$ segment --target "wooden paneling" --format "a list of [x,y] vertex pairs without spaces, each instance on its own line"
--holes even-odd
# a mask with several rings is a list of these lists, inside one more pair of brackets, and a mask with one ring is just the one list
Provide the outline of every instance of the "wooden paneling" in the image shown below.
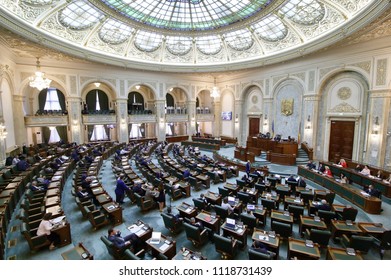
[[338,162],[340,158],[352,159],[355,125],[355,121],[332,121],[331,123],[329,147],[329,160],[333,162]]
[[260,130],[259,123],[260,123],[260,119],[258,118],[249,118],[249,136],[251,136],[258,135]]

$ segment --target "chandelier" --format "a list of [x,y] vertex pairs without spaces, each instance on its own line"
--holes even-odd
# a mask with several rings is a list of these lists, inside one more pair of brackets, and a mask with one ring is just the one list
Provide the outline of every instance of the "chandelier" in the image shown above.
[[29,79],[30,81],[29,86],[30,84],[30,87],[36,88],[40,91],[45,88],[47,88],[50,86],[51,80],[46,78],[44,78],[44,73],[40,71],[40,62],[38,56],[37,58],[37,69],[35,73],[35,76],[31,76]]
[[4,126],[1,122],[0,124],[0,139],[4,140],[6,137],[8,133],[6,130],[5,124]]
[[220,92],[217,86],[216,85],[216,78],[214,78],[214,85],[212,91],[210,95],[212,98],[216,98],[220,96]]

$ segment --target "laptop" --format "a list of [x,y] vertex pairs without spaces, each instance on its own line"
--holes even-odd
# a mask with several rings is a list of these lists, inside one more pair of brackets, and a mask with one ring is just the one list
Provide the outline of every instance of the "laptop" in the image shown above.
[[251,204],[248,204],[247,206],[247,210],[251,211],[255,210],[255,205]]
[[226,219],[226,225],[228,228],[235,229],[236,222],[235,219],[227,218]]
[[236,205],[235,204],[235,197],[228,196],[228,204],[230,204],[232,206]]
[[159,244],[161,239],[161,232],[152,232],[152,236],[150,242],[150,244]]

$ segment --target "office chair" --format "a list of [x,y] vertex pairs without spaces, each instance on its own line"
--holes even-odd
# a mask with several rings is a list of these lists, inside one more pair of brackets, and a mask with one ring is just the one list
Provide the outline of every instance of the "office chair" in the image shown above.
[[164,224],[167,229],[170,230],[171,233],[176,234],[183,230],[183,222],[180,220],[175,219],[175,217],[164,212],[160,214],[162,215],[163,220]]
[[343,244],[345,248],[352,248],[359,251],[363,253],[367,253],[369,250],[374,244],[374,239],[372,236],[368,236],[352,235],[349,237],[345,234],[343,234],[341,239],[341,243]]
[[328,230],[321,230],[313,228],[311,229],[306,229],[306,235],[307,239],[311,240],[315,243],[319,244],[322,247],[327,247],[328,244],[331,237],[331,232]]
[[231,259],[235,257],[238,251],[238,250],[240,243],[238,240],[229,238],[217,234],[214,236],[215,246],[215,250],[221,254],[221,258],[224,259]]
[[248,250],[248,254],[249,260],[273,260],[276,258],[276,254],[273,252],[268,251],[264,253],[262,252],[257,251],[250,247]]
[[192,242],[195,247],[198,247],[204,244],[208,241],[208,232],[206,228],[205,228],[201,231],[198,227],[193,225],[186,222],[183,224],[186,234],[187,239]]

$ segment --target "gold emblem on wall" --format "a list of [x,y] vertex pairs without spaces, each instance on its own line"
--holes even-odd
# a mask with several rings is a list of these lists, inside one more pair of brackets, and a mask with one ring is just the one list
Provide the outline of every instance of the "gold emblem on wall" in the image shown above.
[[291,99],[285,99],[281,101],[281,112],[283,115],[288,116],[293,114],[293,106],[294,100],[293,98]]

